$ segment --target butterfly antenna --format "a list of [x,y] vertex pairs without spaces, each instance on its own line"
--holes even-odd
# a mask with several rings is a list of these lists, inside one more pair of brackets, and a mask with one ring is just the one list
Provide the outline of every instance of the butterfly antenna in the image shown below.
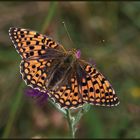
[[63,23],[65,29],[68,36],[68,37],[74,46],[75,46],[75,45],[71,38],[67,28],[65,22],[63,20],[62,24]]

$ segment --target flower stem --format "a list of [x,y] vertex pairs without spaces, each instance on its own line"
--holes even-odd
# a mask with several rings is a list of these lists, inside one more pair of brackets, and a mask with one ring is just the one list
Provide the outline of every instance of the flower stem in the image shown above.
[[70,136],[73,138],[75,138],[75,134],[76,130],[75,132],[76,128],[75,130],[74,120],[74,116],[73,118],[69,109],[66,110],[66,111],[68,123],[70,131]]

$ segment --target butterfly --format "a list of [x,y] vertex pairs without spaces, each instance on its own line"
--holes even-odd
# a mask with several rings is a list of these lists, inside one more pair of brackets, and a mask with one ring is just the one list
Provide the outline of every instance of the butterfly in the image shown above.
[[9,35],[17,51],[20,55],[22,59],[20,65],[20,70],[23,79],[27,85],[35,89],[39,89],[41,91],[47,92],[47,93],[52,100],[62,108],[69,109],[74,109],[83,106],[83,104],[88,103],[93,105],[106,106],[118,106],[119,102],[114,90],[108,80],[91,64],[81,59],[76,56],[77,52],[75,49],[70,50],[66,51],[62,45],[54,41],[50,38],[45,35],[39,33],[28,29],[10,27],[9,31]]

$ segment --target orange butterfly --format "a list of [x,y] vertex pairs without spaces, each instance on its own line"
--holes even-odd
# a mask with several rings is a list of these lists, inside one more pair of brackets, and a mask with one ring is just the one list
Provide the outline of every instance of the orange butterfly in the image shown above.
[[89,63],[77,57],[77,51],[74,49],[69,51],[65,51],[62,45],[57,43],[50,38],[46,36],[33,31],[27,29],[17,28],[13,27],[9,29],[9,35],[17,51],[21,55],[22,59],[20,66],[20,71],[24,80],[27,85],[44,92],[48,91],[50,98],[52,99],[63,108],[77,108],[81,106],[85,103],[89,103],[94,105],[107,106],[115,106],[119,104],[119,101],[112,87],[106,78]]

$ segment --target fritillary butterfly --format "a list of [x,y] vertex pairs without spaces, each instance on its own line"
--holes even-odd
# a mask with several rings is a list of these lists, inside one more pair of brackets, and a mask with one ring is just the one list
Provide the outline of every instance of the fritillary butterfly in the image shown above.
[[22,59],[20,66],[20,71],[24,80],[27,85],[44,92],[48,91],[49,97],[63,108],[77,108],[81,106],[86,103],[94,105],[107,106],[115,106],[119,104],[119,101],[112,87],[109,82],[94,66],[87,62],[77,57],[76,56],[76,50],[64,51],[63,46],[57,43],[50,38],[46,36],[33,31],[27,29],[17,28],[13,27],[9,29],[9,35],[17,51],[21,55]]

